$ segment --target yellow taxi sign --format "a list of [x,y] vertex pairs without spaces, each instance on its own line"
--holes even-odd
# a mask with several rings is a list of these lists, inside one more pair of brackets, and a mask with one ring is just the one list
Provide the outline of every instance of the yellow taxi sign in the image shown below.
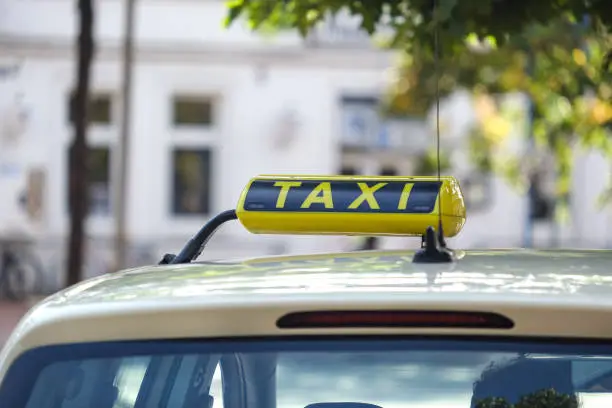
[[272,175],[253,178],[242,192],[236,211],[237,217],[246,229],[253,233],[270,234],[422,236],[430,225],[437,228],[440,219],[446,236],[451,237],[459,233],[465,222],[466,214],[463,196],[458,183],[454,177],[413,177],[395,176],[389,177],[367,176],[277,176]]

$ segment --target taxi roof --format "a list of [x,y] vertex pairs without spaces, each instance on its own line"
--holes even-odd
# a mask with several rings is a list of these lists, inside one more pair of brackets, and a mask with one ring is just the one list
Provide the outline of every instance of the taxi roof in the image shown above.
[[336,294],[391,292],[407,293],[434,292],[474,296],[494,293],[518,299],[526,297],[532,302],[532,294],[561,297],[569,302],[584,299],[612,302],[612,251],[602,250],[484,250],[458,251],[460,259],[456,263],[431,265],[412,263],[413,251],[369,251],[301,256],[283,256],[244,259],[231,262],[196,262],[188,264],[148,266],[101,276],[79,284],[48,299],[47,304],[57,306],[98,303],[172,300],[178,302],[182,299],[212,300],[218,297],[239,302],[241,298],[269,297],[276,295],[311,295],[315,293]]
[[609,273],[612,262],[612,250],[472,250],[459,253],[457,262],[440,264],[414,264],[411,251],[373,251],[318,255],[254,258],[231,262],[200,262],[185,264],[148,266],[105,275],[88,280],[50,296],[31,309],[13,332],[0,355],[0,380],[7,365],[23,351],[40,346],[84,342],[195,338],[255,337],[296,335],[407,334],[406,329],[381,328],[311,329],[283,330],[277,326],[279,318],[293,312],[320,310],[450,310],[500,313],[516,323],[510,330],[462,328],[410,328],[409,334],[439,335],[538,336],[543,337],[612,338],[612,277]]

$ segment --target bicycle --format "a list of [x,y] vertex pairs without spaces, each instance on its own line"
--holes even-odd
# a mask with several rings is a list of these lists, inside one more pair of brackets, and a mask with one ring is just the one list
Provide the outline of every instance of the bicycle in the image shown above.
[[37,294],[42,290],[42,286],[44,275],[42,264],[36,256],[29,250],[23,248],[19,248],[14,242],[2,242],[0,245],[0,292],[7,298],[15,301],[24,300],[28,295]]

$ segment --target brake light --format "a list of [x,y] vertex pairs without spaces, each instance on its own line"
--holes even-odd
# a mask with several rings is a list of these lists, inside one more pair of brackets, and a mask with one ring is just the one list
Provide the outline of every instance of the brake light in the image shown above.
[[280,318],[277,322],[277,327],[282,329],[315,328],[395,328],[403,327],[408,328],[475,328],[498,329],[509,329],[514,327],[514,322],[508,318],[497,313],[483,312],[448,311],[392,311],[388,310],[366,311],[353,311],[321,311],[299,312],[290,313]]

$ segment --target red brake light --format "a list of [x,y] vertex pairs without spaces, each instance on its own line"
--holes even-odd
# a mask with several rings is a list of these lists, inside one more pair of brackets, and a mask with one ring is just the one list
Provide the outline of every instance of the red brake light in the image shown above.
[[400,311],[378,310],[376,311],[319,311],[290,313],[280,318],[277,322],[277,327],[284,329],[307,328],[396,328],[400,327],[411,328],[475,328],[498,329],[509,329],[514,327],[513,321],[506,317],[496,313],[484,312],[444,311]]

